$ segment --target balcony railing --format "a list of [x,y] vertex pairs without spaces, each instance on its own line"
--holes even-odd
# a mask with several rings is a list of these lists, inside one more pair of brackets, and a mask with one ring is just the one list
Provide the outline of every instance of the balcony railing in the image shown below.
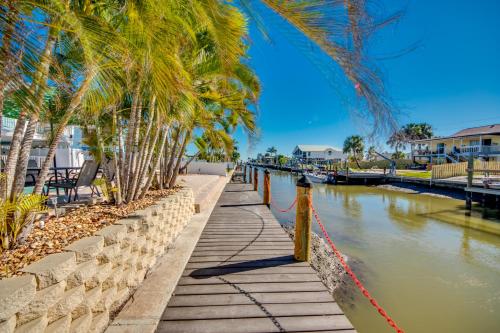
[[423,156],[432,155],[436,155],[453,154],[464,155],[472,153],[475,154],[486,154],[484,155],[493,154],[500,154],[500,146],[498,145],[493,146],[479,145],[468,146],[456,147],[449,150],[440,149],[432,151],[427,149],[417,149],[413,150],[413,155],[425,155]]

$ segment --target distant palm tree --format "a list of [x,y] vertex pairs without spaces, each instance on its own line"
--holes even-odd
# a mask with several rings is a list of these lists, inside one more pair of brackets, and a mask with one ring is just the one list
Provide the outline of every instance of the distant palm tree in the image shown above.
[[367,152],[367,158],[369,161],[373,161],[375,160],[377,155],[376,154],[375,146],[371,145],[373,146],[370,146]]
[[354,160],[359,169],[361,167],[358,160],[359,156],[360,157],[362,158],[364,149],[364,140],[361,136],[357,135],[353,135],[346,138],[343,145],[343,152],[349,154]]
[[266,152],[268,152],[270,155],[275,156],[277,152],[277,151],[276,147],[272,146],[273,147],[268,148]]

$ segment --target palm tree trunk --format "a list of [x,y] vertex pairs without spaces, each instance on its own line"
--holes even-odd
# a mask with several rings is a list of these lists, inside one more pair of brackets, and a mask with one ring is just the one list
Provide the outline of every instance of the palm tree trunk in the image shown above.
[[[42,106],[45,89],[47,83],[50,61],[55,43],[57,32],[54,28],[50,28],[40,62],[30,87],[30,93],[34,95],[35,103],[30,120],[31,128],[29,123],[25,132],[26,117],[27,111],[23,109],[16,124],[7,159],[5,169],[7,179],[6,183],[7,187],[6,191],[1,191],[11,197],[23,190],[26,174],[26,170],[32,143],[33,137],[38,120],[38,114]],[[20,180],[15,176],[20,174]],[[21,160],[22,165],[18,165]]]
[[[118,143],[119,154],[117,154],[115,149],[113,149],[113,164],[115,171],[114,181],[116,185],[116,191],[112,192],[115,198],[115,203],[120,206],[122,202],[121,189],[121,185],[120,164],[118,159],[120,159],[119,155],[121,156],[122,152],[121,139],[121,131],[122,130],[118,129],[118,135],[119,145]],[[112,117],[113,121],[112,132],[113,138],[113,142],[112,146],[116,148],[116,136],[117,122],[116,107],[113,107]]]
[[196,154],[191,157],[190,158],[185,164],[185,165],[180,168],[180,172],[182,172],[187,169],[188,165],[196,158],[200,155],[200,151],[199,150]]
[[18,158],[15,171],[13,184],[12,189],[10,194],[11,200],[19,194],[23,192],[26,178],[26,173],[31,150],[34,136],[37,126],[39,122],[39,116],[37,111],[30,117],[24,136]]
[[161,159],[163,158],[165,145],[168,133],[168,131],[164,131],[162,139],[160,145],[158,155],[157,155],[151,171],[144,187],[142,188],[142,192],[139,198],[143,198],[146,194],[149,189],[156,174],[156,170],[158,169]]
[[171,149],[168,163],[166,168],[164,185],[168,187],[168,184],[171,177],[171,173],[174,161],[176,155],[177,147],[179,143],[180,139],[180,135],[181,129],[177,127],[175,134],[174,133],[173,145]]
[[6,176],[6,182],[2,183],[3,188],[1,190],[2,196],[7,194],[11,192],[16,166],[17,161],[21,144],[23,137],[26,124],[26,112],[22,110],[17,120],[15,128],[13,134],[6,161],[5,165],[4,172]]
[[58,145],[61,139],[67,125],[74,113],[81,104],[83,97],[89,88],[92,81],[95,75],[95,72],[93,68],[89,68],[86,77],[75,94],[74,94],[70,103],[63,117],[60,121],[49,147],[47,155],[44,161],[37,181],[34,188],[33,193],[37,194],[41,194],[46,179],[48,175],[50,166],[52,162]]
[[[155,135],[151,144],[150,145],[149,149],[144,150],[147,152],[146,157],[145,155],[145,160],[144,164],[140,170],[140,177],[137,190],[134,197],[134,200],[139,198],[140,194],[142,191],[140,190],[142,185],[146,182],[147,178],[147,172],[150,167],[151,162],[159,137],[160,132],[160,128],[159,125],[156,131],[155,130]],[[155,170],[157,169],[153,170],[153,174],[156,174],[157,170]],[[160,161],[164,158],[160,157]],[[166,129],[165,132],[167,132]]]
[[169,182],[169,188],[172,188],[175,184],[178,175],[182,157],[184,154],[187,144],[189,141],[191,136],[191,132],[188,130],[185,135],[184,138],[179,154],[177,158],[176,164]]
[[133,96],[130,116],[129,120],[128,129],[125,147],[125,156],[124,163],[122,184],[124,197],[127,197],[128,190],[128,186],[130,181],[130,167],[132,160],[132,153],[131,149],[135,133],[135,124],[136,120],[137,106],[139,102],[140,94],[140,82],[136,86]]
[[150,104],[149,111],[150,109],[149,115],[148,124],[139,149],[138,151],[139,157],[138,157],[135,169],[133,176],[132,187],[131,200],[134,200],[139,194],[138,190],[142,184],[143,180],[142,175],[142,171],[144,167],[149,150],[149,146],[151,142],[151,131],[154,120],[155,112],[155,97],[153,97]]
[[133,132],[134,132],[133,137],[133,147],[131,152],[130,165],[129,165],[127,178],[130,180],[127,186],[127,202],[131,201],[134,195],[134,193],[137,177],[136,178],[137,166],[138,162],[137,162],[139,151],[139,138],[142,113],[142,100],[139,104],[138,109],[136,113],[136,117]]

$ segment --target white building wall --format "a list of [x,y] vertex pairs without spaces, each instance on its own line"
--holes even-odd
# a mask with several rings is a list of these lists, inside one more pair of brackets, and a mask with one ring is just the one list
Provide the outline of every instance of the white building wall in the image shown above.
[[201,174],[214,175],[227,176],[227,168],[234,168],[234,163],[230,162],[210,163],[205,161],[193,161],[188,165],[187,170],[187,174]]

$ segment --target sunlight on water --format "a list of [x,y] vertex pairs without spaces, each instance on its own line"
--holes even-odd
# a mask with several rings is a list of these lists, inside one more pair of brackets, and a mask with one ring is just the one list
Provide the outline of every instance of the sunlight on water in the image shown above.
[[[314,184],[313,195],[314,204],[334,241],[349,258],[349,263],[378,301],[407,332],[500,332],[500,236],[463,227],[456,224],[486,224],[495,227],[500,222],[493,217],[485,217],[480,210],[474,211],[470,217],[466,215],[463,201],[415,194],[409,194],[372,187],[358,186],[339,186]],[[361,294],[351,286],[338,292],[337,300],[360,333],[393,332],[384,320]],[[295,197],[295,177],[285,172],[272,172],[272,199],[279,207],[288,207]],[[294,221],[294,212],[284,214],[274,211],[275,215],[283,222]],[[315,224],[314,229],[318,234],[319,228]]]

